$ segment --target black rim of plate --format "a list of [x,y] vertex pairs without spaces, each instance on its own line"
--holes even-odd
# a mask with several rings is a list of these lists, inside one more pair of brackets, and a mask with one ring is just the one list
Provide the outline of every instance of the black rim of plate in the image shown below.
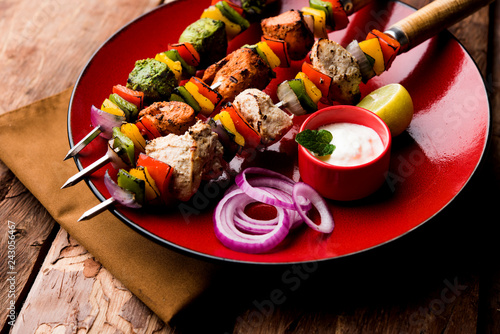
[[[164,239],[145,229],[123,215],[120,211],[114,208],[108,210],[129,227],[149,239],[172,250],[177,251],[189,256],[204,260],[237,264],[252,265],[263,265],[267,266],[303,264],[315,262],[321,262],[342,259],[367,252],[374,249],[384,246],[409,234],[429,221],[446,208],[458,196],[471,180],[480,166],[489,147],[491,130],[491,107],[484,77],[482,76],[477,63],[468,51],[456,37],[447,30],[443,30],[439,35],[445,34],[449,38],[459,44],[473,63],[482,80],[488,107],[488,121],[486,139],[481,156],[478,161],[474,169],[465,183],[447,203],[430,217],[411,229],[391,239],[371,247],[347,254],[342,255],[329,258],[301,261],[285,262],[263,262],[229,259],[196,251],[176,244]],[[161,5],[141,15],[124,25],[106,40],[94,53],[89,60],[80,74],[73,89],[68,107],[67,126],[68,138],[70,147],[74,146],[73,138],[71,128],[71,112],[73,103],[73,99],[81,79],[85,74],[92,63],[93,59],[108,42],[112,40],[123,31],[138,21],[145,19],[154,12],[186,0],[177,0],[173,2]],[[84,180],[96,197],[103,203],[106,199],[95,186],[92,181],[87,178]],[[74,160],[78,170],[84,169],[77,155]],[[396,0],[390,0],[417,11],[414,7]]]

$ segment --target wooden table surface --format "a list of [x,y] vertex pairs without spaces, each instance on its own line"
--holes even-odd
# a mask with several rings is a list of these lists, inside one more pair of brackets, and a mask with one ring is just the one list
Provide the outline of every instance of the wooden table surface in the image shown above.
[[[500,16],[500,5],[496,2],[449,29],[471,54],[483,75],[489,92],[492,110],[492,137],[485,163],[459,197],[434,222],[416,231],[412,237],[351,262],[339,261],[337,267],[339,279],[333,282],[322,279],[321,271],[313,276],[302,272],[300,288],[283,301],[270,306],[266,302],[279,282],[279,273],[272,275],[270,280],[230,287],[238,291],[231,304],[217,305],[217,292],[201,306],[194,306],[170,326],[165,324],[132,294],[58,225],[4,164],[0,162],[0,300],[0,333],[29,333],[28,328],[36,328],[36,333],[177,333],[187,332],[290,333],[500,333],[500,270],[497,226],[500,172],[500,99],[498,94],[500,75],[500,30],[497,26]],[[43,0],[37,2],[22,0],[0,0],[0,114],[71,88],[89,57],[108,37],[125,23],[158,5],[160,1],[109,0],[105,1]],[[16,315],[9,317],[9,284],[6,265],[9,222],[16,222]],[[40,292],[46,285],[61,285],[60,293],[41,300]],[[53,281],[48,273],[54,270],[63,272],[63,280]],[[425,0],[404,0],[418,9],[430,1]],[[402,259],[396,253],[410,253],[413,247],[419,253]],[[85,275],[87,285],[75,284],[77,275]],[[346,286],[331,293],[328,288],[332,284]]]

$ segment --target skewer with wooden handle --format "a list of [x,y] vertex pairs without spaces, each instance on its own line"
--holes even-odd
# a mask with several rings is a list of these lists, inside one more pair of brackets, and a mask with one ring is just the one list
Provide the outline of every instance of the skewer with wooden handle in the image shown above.
[[384,32],[396,39],[402,45],[398,53],[403,53],[411,49],[437,34],[439,32],[449,27],[467,17],[477,11],[481,8],[495,1],[493,0],[435,0],[403,19],[392,25],[392,26]]

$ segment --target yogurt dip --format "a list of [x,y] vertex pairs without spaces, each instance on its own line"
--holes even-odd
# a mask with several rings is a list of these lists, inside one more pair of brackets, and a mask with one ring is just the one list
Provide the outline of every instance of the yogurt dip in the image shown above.
[[333,138],[330,143],[336,146],[332,154],[324,156],[317,156],[317,158],[327,163],[338,166],[354,166],[363,164],[373,160],[383,152],[384,146],[381,139],[376,131],[366,126],[352,123],[334,123],[319,127],[318,130],[326,130],[332,133]]

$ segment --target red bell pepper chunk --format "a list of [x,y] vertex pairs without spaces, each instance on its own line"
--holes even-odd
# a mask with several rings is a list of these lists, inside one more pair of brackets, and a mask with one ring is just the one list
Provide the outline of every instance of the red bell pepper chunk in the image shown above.
[[210,86],[208,85],[200,79],[196,77],[191,77],[189,81],[195,84],[198,88],[199,93],[208,99],[213,103],[215,108],[217,108],[218,104],[220,103],[222,99],[222,95],[219,93],[210,88]]
[[170,200],[171,196],[169,190],[169,186],[173,172],[173,168],[169,165],[163,162],[153,158],[143,153],[140,153],[136,165],[139,166],[146,167],[149,173],[155,182],[157,187],[160,192],[162,199],[166,202]]
[[375,29],[373,29],[369,34],[368,32],[366,39],[378,38],[380,43],[381,48],[384,59],[385,70],[387,70],[391,65],[398,53],[400,48],[400,43],[388,35]]
[[326,74],[322,73],[316,69],[311,64],[307,62],[303,62],[302,67],[302,72],[306,74],[309,79],[316,85],[321,92],[323,97],[326,98],[328,97],[332,80],[332,78]]
[[245,148],[255,148],[259,145],[261,141],[261,137],[259,133],[252,127],[235,107],[231,103],[227,103],[223,108],[222,111],[227,111],[229,114],[234,124],[237,131],[244,137],[245,141]]
[[158,129],[150,119],[146,117],[143,117],[140,119],[135,123],[142,135],[148,139],[149,140],[151,140],[162,136]]
[[196,50],[191,43],[185,42],[186,43],[169,44],[168,49],[176,49],[179,53],[180,56],[190,65],[195,67],[199,65],[201,59],[199,54]]
[[288,54],[287,45],[285,41],[284,40],[274,39],[270,37],[262,35],[261,40],[267,43],[267,44],[280,60],[280,66],[278,67],[290,67],[290,59]]
[[347,14],[344,9],[342,4],[340,0],[326,0],[332,4],[332,16],[334,23],[334,27],[331,27],[335,30],[339,30],[343,29],[348,26],[349,20]]
[[137,106],[137,107],[140,111],[143,107],[144,99],[144,93],[142,92],[133,90],[121,85],[116,85],[112,87],[112,92],[119,95],[121,97],[127,101]]

